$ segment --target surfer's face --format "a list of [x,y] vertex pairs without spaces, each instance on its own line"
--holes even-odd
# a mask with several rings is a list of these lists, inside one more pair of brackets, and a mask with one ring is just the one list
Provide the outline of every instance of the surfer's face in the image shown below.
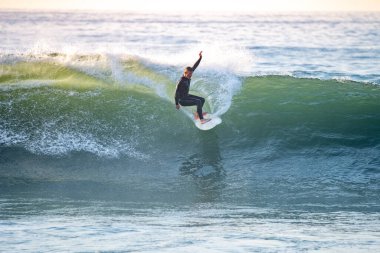
[[190,79],[192,77],[192,73],[194,72],[187,70],[185,70],[184,75],[186,77]]

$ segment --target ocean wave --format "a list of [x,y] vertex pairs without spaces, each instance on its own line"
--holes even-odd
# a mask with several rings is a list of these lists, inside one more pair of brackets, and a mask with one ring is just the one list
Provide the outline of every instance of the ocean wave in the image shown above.
[[[71,56],[54,54],[40,56],[25,56],[24,60],[1,64],[0,87],[0,142],[2,147],[22,147],[35,154],[53,155],[65,155],[71,152],[89,152],[101,157],[115,157],[126,156],[139,159],[149,159],[150,154],[163,147],[181,147],[181,142],[192,141],[199,133],[188,117],[192,109],[183,114],[174,109],[173,97],[177,76],[167,76],[167,72],[181,74],[180,70],[166,65],[150,63],[135,57],[123,57],[96,55],[81,55]],[[315,151],[324,146],[363,147],[377,146],[380,142],[380,90],[378,86],[344,80],[325,80],[284,76],[271,76],[265,75],[246,77],[219,68],[215,70],[198,70],[192,83],[192,91],[205,97],[207,101],[206,110],[216,114],[223,118],[223,124],[214,129],[221,137],[224,144],[241,149],[271,145],[276,150],[289,151],[293,149],[301,150],[310,147]]]

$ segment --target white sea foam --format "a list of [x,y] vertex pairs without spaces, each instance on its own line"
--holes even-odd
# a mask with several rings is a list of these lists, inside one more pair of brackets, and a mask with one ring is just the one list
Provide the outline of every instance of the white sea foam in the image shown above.
[[70,152],[77,152],[82,151],[96,154],[97,155],[103,157],[115,158],[121,155],[125,155],[136,158],[143,159],[147,158],[148,156],[138,151],[130,144],[123,141],[113,140],[112,143],[103,143],[89,133],[72,132],[68,131],[67,132],[49,131],[44,129],[38,132],[38,138],[28,140],[25,144],[27,149],[34,153],[49,155],[64,155]]
[[8,129],[0,124],[0,143],[1,145],[10,146],[19,144],[25,142],[27,139],[27,135],[24,133],[16,133],[13,131],[9,129]]
[[[206,206],[185,211],[175,209],[167,210],[159,208],[145,209],[134,209],[91,203],[92,208],[83,208],[86,202],[77,203],[81,208],[75,207],[76,202],[68,202],[66,208],[52,208],[44,211],[44,215],[37,214],[32,216],[10,217],[0,223],[0,250],[27,251],[70,251],[121,251],[164,252],[292,252],[307,251],[330,252],[375,252],[380,245],[378,237],[379,215],[353,212],[344,212],[328,214],[312,213],[304,215],[293,213],[272,215],[273,210],[266,209],[262,210],[248,209],[244,211],[237,209],[217,209]],[[45,200],[40,200],[36,203],[50,204]]]
[[73,132],[68,130],[64,131],[54,130],[56,122],[46,122],[44,126],[33,133],[26,133],[22,131],[16,132],[0,125],[0,145],[9,146],[14,146],[21,145],[31,152],[38,154],[50,155],[57,156],[64,155],[70,152],[77,152],[82,151],[95,154],[101,157],[116,158],[122,155],[126,155],[130,157],[141,159],[146,159],[150,156],[136,150],[133,144],[123,140],[110,140],[109,142],[105,142],[98,139],[90,133]]

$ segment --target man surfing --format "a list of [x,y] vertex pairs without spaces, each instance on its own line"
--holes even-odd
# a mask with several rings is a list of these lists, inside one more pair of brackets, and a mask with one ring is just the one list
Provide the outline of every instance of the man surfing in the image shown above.
[[180,109],[180,106],[197,106],[197,116],[195,113],[195,119],[199,119],[202,124],[203,124],[211,120],[212,119],[204,119],[203,117],[202,108],[205,102],[205,99],[201,97],[189,94],[190,83],[192,75],[195,70],[198,66],[202,58],[202,50],[199,54],[199,58],[192,67],[189,67],[189,66],[185,68],[184,73],[177,85],[175,95],[175,101],[176,109]]

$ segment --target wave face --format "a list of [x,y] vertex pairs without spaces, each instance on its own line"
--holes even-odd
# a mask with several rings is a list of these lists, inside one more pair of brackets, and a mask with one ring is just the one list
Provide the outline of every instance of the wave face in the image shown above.
[[[174,69],[137,58],[95,55],[72,56],[68,65],[66,55],[54,55],[24,56],[23,60],[1,65],[0,112],[1,177],[4,186],[22,181],[28,185],[32,182],[61,182],[66,195],[69,188],[88,187],[102,198],[123,198],[136,201],[137,192],[140,199],[150,200],[153,193],[156,200],[181,202],[194,201],[195,196],[201,201],[209,200],[270,205],[296,206],[334,208],[347,202],[351,203],[349,208],[378,208],[377,204],[380,157],[380,89],[377,85],[330,80],[306,79],[284,76],[256,76],[244,77],[224,71],[200,71],[194,74],[192,91],[207,98],[207,109],[223,118],[223,123],[211,131],[201,132],[192,124],[190,110],[175,111],[173,100],[176,78],[169,75]],[[96,190],[99,182],[109,186],[101,194]],[[314,192],[320,190],[324,198],[316,198]],[[277,195],[272,191],[283,191],[282,195]],[[256,195],[257,190],[262,193],[261,197]],[[191,177],[196,183],[189,184]],[[368,189],[360,188],[364,183]],[[295,189],[294,182],[300,182]]]
[[243,89],[234,99],[233,105],[226,118],[230,126],[231,136],[235,130],[243,137],[247,139],[248,146],[259,142],[270,143],[284,151],[314,149],[313,151],[330,147],[376,147],[380,142],[379,129],[379,88],[375,86],[349,82],[343,83],[331,80],[323,81],[316,79],[301,79],[283,76],[268,76],[266,77],[250,77],[245,80]]
[[[54,54],[43,61],[18,62],[14,64],[2,65],[1,88],[1,145],[10,147],[15,146],[22,147],[36,154],[63,155],[73,151],[84,151],[107,157],[116,157],[120,155],[143,158],[150,156],[145,147],[158,143],[162,145],[175,146],[179,143],[174,137],[179,135],[185,141],[189,141],[198,133],[192,126],[191,121],[173,109],[173,100],[172,96],[175,86],[175,81],[158,72],[136,59],[130,59],[117,61],[118,66],[108,58],[100,56],[77,56],[77,65],[67,66],[55,60],[60,57]],[[208,100],[208,110],[223,117],[224,124],[216,129],[225,142],[238,148],[245,147],[251,148],[260,145],[268,145],[286,152],[293,149],[300,150],[311,148],[318,149],[325,146],[376,147],[380,142],[380,115],[380,89],[376,86],[350,82],[339,82],[331,80],[303,79],[286,76],[240,77],[218,77],[218,83],[209,83],[205,79],[215,79],[215,75],[208,77],[207,72],[201,74],[200,78],[193,80],[192,88]]]

